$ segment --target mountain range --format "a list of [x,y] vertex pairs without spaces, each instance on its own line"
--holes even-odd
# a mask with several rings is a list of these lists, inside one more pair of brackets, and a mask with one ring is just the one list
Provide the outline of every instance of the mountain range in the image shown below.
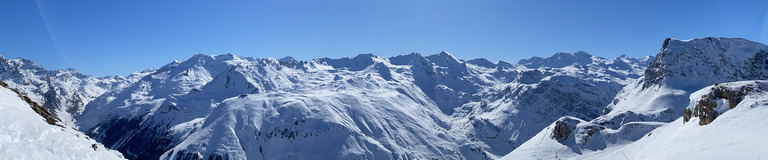
[[[640,154],[639,150],[662,151],[649,146],[667,143],[699,145],[683,152],[703,153],[712,149],[700,146],[711,145],[715,148],[748,148],[766,144],[762,141],[747,141],[767,131],[768,124],[757,116],[765,112],[767,98],[762,92],[768,78],[768,49],[766,45],[738,38],[718,38],[708,37],[689,40],[665,39],[658,55],[632,59],[624,55],[611,59],[593,56],[585,52],[557,53],[550,57],[523,59],[515,64],[499,61],[494,63],[485,59],[461,60],[447,52],[426,56],[416,53],[391,57],[364,54],[347,58],[321,58],[302,62],[289,57],[279,59],[242,57],[231,54],[219,55],[198,54],[184,61],[174,61],[157,69],[149,69],[126,76],[95,77],[81,74],[73,69],[47,70],[38,64],[21,58],[9,59],[0,56],[0,80],[57,118],[54,124],[64,128],[75,128],[91,139],[129,159],[500,159],[551,159],[684,158],[683,154]],[[676,137],[713,136],[734,136],[746,145],[734,145],[727,141],[700,141]],[[758,149],[730,150],[746,158],[768,153]],[[725,132],[725,130],[756,130],[747,134]]]

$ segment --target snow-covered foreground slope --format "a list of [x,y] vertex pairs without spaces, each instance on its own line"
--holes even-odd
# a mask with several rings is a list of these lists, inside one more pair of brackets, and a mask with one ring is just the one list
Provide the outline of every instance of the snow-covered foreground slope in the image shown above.
[[[577,143],[586,141],[580,138],[579,134],[584,134],[584,129],[577,125],[568,125],[572,130],[568,138],[560,139],[554,137],[555,123],[522,146],[502,159],[552,159],[556,157],[562,159],[705,159],[760,159],[760,157],[768,157],[768,139],[763,137],[768,134],[768,123],[765,119],[765,115],[768,115],[768,81],[742,81],[715,85],[704,88],[692,94],[687,108],[693,109],[707,102],[701,100],[710,97],[717,97],[719,88],[725,88],[734,93],[744,93],[736,96],[713,98],[715,104],[714,108],[719,111],[715,119],[706,125],[700,125],[701,118],[693,116],[688,119],[681,117],[672,122],[663,125],[649,132],[632,133],[632,131],[622,131],[628,129],[628,124],[616,131],[608,129],[596,133],[616,139],[602,142],[588,142],[589,145],[578,145]],[[596,144],[607,144],[608,148],[598,149],[590,148]],[[728,101],[734,101],[739,100],[732,108]],[[637,139],[639,140],[620,141],[625,138]],[[640,124],[637,126],[646,126],[658,124]],[[633,130],[646,130],[642,127],[637,127]],[[649,122],[632,122],[636,123],[651,123]]]
[[88,138],[82,133],[72,128],[52,125],[46,123],[46,120],[33,110],[28,103],[21,99],[18,94],[4,87],[0,87],[0,156],[3,159],[102,159],[123,159],[121,154],[116,151],[108,149],[94,140]]
[[[506,157],[520,158],[551,157],[550,154],[555,153],[561,157],[572,155],[581,155],[592,151],[607,150],[633,142],[657,127],[664,123],[673,121],[684,115],[706,117],[703,125],[709,122],[724,109],[711,107],[722,102],[711,101],[699,108],[698,112],[692,109],[685,110],[689,105],[691,93],[708,85],[720,83],[747,80],[763,80],[768,79],[768,46],[738,38],[709,38],[683,40],[667,39],[663,45],[662,50],[650,64],[644,76],[637,81],[626,86],[607,107],[602,115],[594,119],[590,120],[579,117],[564,117],[557,121],[552,123],[543,131]],[[556,136],[555,140],[551,140],[552,134],[559,135],[573,135],[569,138],[562,136]],[[720,93],[720,97],[734,96]],[[734,102],[725,102],[735,106]]]
[[709,124],[702,126],[698,123],[703,119],[693,116],[688,122],[682,117],[649,133],[642,139],[613,151],[608,151],[585,157],[585,159],[601,158],[606,159],[619,159],[625,155],[631,159],[760,159],[768,157],[768,140],[763,136],[768,135],[768,121],[765,117],[768,113],[768,81],[743,81],[739,82],[726,83],[708,87],[691,94],[689,108],[695,108],[703,97],[714,95],[715,89],[719,87],[726,87],[733,91],[744,92],[743,99],[731,109],[727,99],[717,98],[717,107],[721,113]]
[[[596,117],[622,87],[641,75],[647,61],[624,57],[605,59],[583,53],[559,53],[552,57],[526,60],[526,66],[478,59],[464,62],[443,51],[439,54],[424,57],[416,53],[388,58],[365,54],[350,58],[332,59],[324,58],[307,61],[296,61],[290,58],[276,59],[261,59],[235,56],[230,54],[214,56],[196,55],[185,61],[176,61],[157,70],[124,89],[108,92],[90,102],[78,120],[80,129],[111,148],[119,150],[130,159],[177,158],[240,158],[259,159],[356,158],[448,159],[467,158],[472,159],[493,158],[506,154],[560,116],[573,115],[582,118]],[[577,57],[580,61],[571,61],[571,57]]]
[[106,92],[112,90],[118,90],[136,81],[145,75],[151,73],[152,70],[134,73],[126,77],[119,76],[95,77],[82,74],[73,69],[47,70],[39,64],[21,58],[7,59],[0,54],[0,79],[9,85],[42,106],[55,115],[64,123],[74,127],[74,117],[80,114],[84,109],[85,105],[97,97]]

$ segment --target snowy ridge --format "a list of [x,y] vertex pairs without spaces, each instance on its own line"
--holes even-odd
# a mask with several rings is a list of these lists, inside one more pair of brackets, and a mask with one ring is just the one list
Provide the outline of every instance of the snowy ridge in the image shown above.
[[692,92],[712,84],[735,81],[768,79],[768,46],[758,43],[738,38],[715,38],[710,37],[688,40],[666,39],[661,51],[646,70],[644,78],[626,87],[607,108],[606,114],[598,118],[597,123],[609,125],[613,128],[618,127],[622,122],[641,121],[655,121],[670,122],[682,114],[684,108],[688,103],[688,97]]
[[[671,123],[631,122],[617,130],[602,128],[592,136],[584,136],[580,134],[589,134],[590,124],[585,121],[571,123],[563,118],[559,121],[567,121],[567,128],[572,130],[568,133],[571,137],[559,139],[553,137],[557,123],[551,125],[518,149],[501,159],[551,159],[555,158],[566,159],[684,159],[692,158],[697,159],[725,159],[729,158],[744,159],[755,159],[768,156],[763,146],[768,143],[762,136],[768,133],[768,121],[763,120],[764,115],[768,113],[768,81],[761,81],[744,81],[725,83],[706,87],[690,95],[689,109],[695,108],[703,98],[714,96],[716,91],[723,88],[744,93],[739,97],[740,101],[731,107],[727,99],[718,99],[721,103],[716,103],[719,112],[716,119],[704,126],[698,124],[704,119],[697,117],[680,117]],[[598,139],[587,142],[582,138],[595,137],[599,136],[612,137]],[[631,125],[636,132],[619,131],[628,129]],[[622,141],[617,139],[630,139]]]
[[[722,104],[735,105],[734,95],[743,95],[744,93],[735,88],[715,90],[707,88],[694,92],[708,85],[733,81],[766,79],[768,71],[766,56],[767,45],[736,38],[710,38],[686,40],[666,39],[661,51],[646,70],[644,77],[626,86],[607,107],[601,116],[591,120],[566,121],[562,118],[549,126],[519,148],[506,156],[506,158],[554,158],[553,152],[558,152],[558,158],[571,157],[578,159],[593,159],[599,157],[585,158],[594,152],[599,154],[601,150],[613,150],[637,139],[664,123],[674,121],[682,116],[687,120],[693,117],[701,117],[706,118],[702,124],[708,124],[729,107],[723,108]],[[568,128],[567,133],[571,134],[573,138],[559,141],[551,138],[553,133],[565,133],[564,130],[557,130],[554,128]],[[633,133],[623,135],[610,135],[615,131],[628,127],[635,128]],[[719,93],[703,98],[700,92]],[[628,141],[615,141],[616,136],[623,137]],[[567,119],[581,119],[572,117]],[[671,123],[663,126],[675,125]],[[625,157],[614,157],[614,159]]]
[[[276,159],[325,157],[330,159],[341,158],[455,159],[462,158],[479,159],[484,158],[493,159],[510,151],[560,116],[577,115],[582,118],[594,117],[602,113],[602,109],[623,86],[641,76],[645,62],[624,56],[614,59],[595,57],[582,52],[577,55],[590,57],[590,62],[553,66],[543,65],[534,69],[504,62],[493,63],[481,60],[467,62],[457,59],[447,52],[424,57],[417,53],[387,58],[370,54],[338,59],[323,58],[307,61],[296,61],[290,58],[274,59],[261,59],[235,56],[231,54],[213,56],[198,54],[185,61],[173,61],[121,90],[107,92],[89,103],[77,122],[80,129],[109,147],[121,151],[128,159],[177,158],[223,158]],[[545,101],[528,101],[538,97]]]
[[82,133],[72,128],[59,126],[48,124],[44,118],[33,110],[28,103],[23,100],[13,91],[4,87],[0,87],[0,120],[0,155],[5,159],[123,159],[122,155],[116,151],[108,149],[94,140],[89,138]]
[[97,97],[106,92],[112,90],[118,90],[136,81],[143,76],[153,71],[149,70],[142,72],[137,72],[125,77],[120,76],[96,77],[84,75],[73,69],[47,70],[38,64],[22,58],[7,59],[0,54],[0,80],[6,82],[10,87],[20,91],[23,95],[27,96],[54,114],[66,124],[74,126],[74,117],[81,113],[84,109],[85,105]]

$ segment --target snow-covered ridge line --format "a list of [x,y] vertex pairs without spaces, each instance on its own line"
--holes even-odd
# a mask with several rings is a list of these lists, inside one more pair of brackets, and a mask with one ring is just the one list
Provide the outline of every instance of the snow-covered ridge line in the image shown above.
[[[613,59],[590,56],[590,62],[550,61],[559,65],[533,68],[502,62],[492,63],[482,59],[462,61],[445,51],[435,55],[425,56],[415,53],[387,58],[371,54],[336,59],[320,58],[307,61],[296,61],[291,58],[253,58],[231,55],[196,55],[184,61],[175,61],[158,69],[121,90],[108,92],[90,102],[78,120],[80,129],[110,147],[122,151],[129,159],[232,157],[279,159],[294,158],[361,158],[366,157],[416,159],[496,158],[509,152],[557,117],[570,114],[585,119],[599,115],[603,109],[594,106],[605,106],[620,88],[641,75],[646,62],[624,56]],[[208,147],[210,141],[223,146],[213,148]],[[324,155],[309,155],[322,148]],[[319,147],[319,141],[336,147]],[[285,150],[303,150],[300,152],[285,152]],[[225,148],[231,145],[241,147]]]
[[[560,120],[552,123],[550,128],[538,134],[554,134],[553,128],[559,125],[558,135],[563,135],[566,131],[574,134],[575,139],[560,142],[535,140],[546,136],[538,135],[507,156],[516,158],[527,157],[550,157],[551,151],[559,152],[561,157],[573,157],[569,159],[595,159],[580,155],[588,155],[600,150],[612,150],[634,141],[643,136],[650,136],[650,132],[662,123],[676,121],[691,121],[704,125],[717,122],[716,118],[733,108],[749,95],[758,95],[763,85],[761,81],[768,78],[768,46],[738,38],[721,38],[708,37],[686,40],[666,39],[661,50],[650,63],[643,77],[623,88],[600,116],[587,122],[583,120],[569,122]],[[603,131],[620,130],[628,126],[634,126],[635,130],[628,141],[623,142],[610,139]],[[616,156],[617,152],[613,152],[614,159],[625,158]],[[751,98],[764,99],[766,97],[755,96]],[[674,124],[670,123],[661,128]],[[734,82],[750,80],[745,82]]]
[[738,157],[750,159],[760,156],[768,156],[763,147],[768,141],[761,137],[768,133],[768,122],[763,118],[768,111],[768,81],[764,80],[756,81],[742,81],[722,83],[705,87],[691,94],[687,110],[701,110],[699,116],[686,113],[671,123],[653,122],[630,122],[615,130],[590,123],[586,121],[571,117],[564,117],[553,123],[519,148],[501,159],[535,159],[539,158],[548,159],[556,158],[563,159],[621,159],[625,158],[634,159],[676,159],[697,157],[707,159],[733,158]]
[[38,104],[60,119],[63,124],[74,126],[74,117],[80,114],[87,103],[109,90],[118,90],[137,80],[147,74],[147,72],[137,73],[132,74],[126,77],[119,76],[95,77],[82,74],[73,69],[48,70],[44,68],[39,64],[22,58],[10,59],[6,59],[0,54],[0,79],[7,83],[9,87],[14,89]]
[[124,159],[120,153],[109,149],[78,131],[59,122],[54,116],[31,100],[14,89],[9,88],[7,84],[0,80],[0,114],[0,155],[5,159]]
[[0,80],[0,86],[10,90],[17,94],[17,96],[23,100],[29,105],[31,109],[37,113],[40,116],[45,119],[46,123],[64,128],[61,123],[59,119],[54,115],[49,112],[49,111],[30,99],[29,97],[25,96],[17,90],[9,87],[8,84]]

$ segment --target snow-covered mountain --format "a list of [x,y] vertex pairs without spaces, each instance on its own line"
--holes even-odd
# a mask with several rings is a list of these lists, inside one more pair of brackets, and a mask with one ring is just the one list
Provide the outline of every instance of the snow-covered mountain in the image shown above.
[[[38,64],[20,58],[8,60],[0,56],[0,79],[54,115],[48,119],[61,119],[60,126],[74,126],[106,147],[120,151],[127,159],[443,159],[507,159],[562,158],[572,159],[621,158],[682,158],[671,154],[647,156],[637,150],[660,151],[647,145],[667,144],[679,147],[684,144],[727,146],[732,143],[716,140],[695,142],[682,134],[728,136],[718,128],[734,130],[756,129],[758,134],[744,134],[742,138],[762,134],[761,128],[768,127],[761,122],[749,127],[734,128],[762,113],[764,81],[753,81],[768,79],[768,49],[765,45],[738,38],[701,38],[689,40],[666,39],[658,55],[638,59],[625,56],[609,59],[589,55],[585,52],[559,53],[547,58],[535,57],[512,64],[501,61],[495,63],[484,59],[460,60],[445,52],[428,56],[415,53],[387,58],[371,54],[339,59],[325,58],[301,61],[288,57],[279,59],[242,57],[229,54],[215,56],[199,54],[184,61],[174,61],[156,70],[151,69],[124,77],[116,76],[99,78],[80,74],[72,69],[46,70]],[[694,151],[701,152],[709,149],[700,147]],[[77,135],[76,130],[64,132]]]
[[[587,155],[603,150],[610,150],[621,147],[641,138],[658,127],[667,128],[675,128],[668,125],[678,125],[674,123],[665,124],[680,118],[684,115],[705,117],[705,123],[711,122],[722,110],[709,107],[706,113],[696,112],[690,109],[685,109],[693,99],[702,99],[691,94],[696,91],[709,85],[728,82],[748,80],[763,80],[768,79],[768,46],[759,43],[737,38],[709,38],[686,40],[668,39],[664,41],[661,51],[651,63],[642,78],[626,86],[606,108],[603,114],[596,118],[591,120],[575,117],[563,117],[552,123],[535,137],[507,156],[514,159],[523,158],[554,158],[553,152],[562,156]],[[596,157],[580,156],[574,156],[575,159],[591,159]],[[728,102],[730,106],[735,106],[739,102]],[[768,99],[760,96],[755,99]]]
[[[582,52],[574,53],[559,53],[552,57],[527,60],[521,65],[477,59],[464,62],[446,52],[426,57],[416,53],[388,58],[368,54],[338,59],[323,58],[307,61],[297,61],[291,58],[275,59],[261,59],[236,56],[232,54],[213,56],[199,54],[185,61],[174,61],[121,90],[107,92],[89,103],[77,120],[80,129],[111,148],[119,150],[129,159],[159,158],[181,158],[320,159],[352,158],[423,159],[496,158],[507,153],[534,135],[558,117],[572,115],[587,119],[597,117],[621,88],[641,76],[649,58],[640,60],[624,56],[614,59],[595,57]],[[572,57],[577,57],[580,61],[572,61]]]
[[27,97],[22,95],[17,91],[7,88],[8,84],[0,81],[0,115],[0,155],[4,159],[124,159],[120,153],[114,150],[108,149],[94,140],[89,138],[81,132],[62,124],[52,115],[40,106]]
[[768,111],[768,80],[721,83],[706,87],[691,94],[689,103],[685,108],[697,113],[688,114],[680,117],[670,123],[654,122],[630,122],[615,130],[610,128],[598,129],[595,125],[579,119],[564,117],[549,126],[519,148],[501,159],[759,159],[759,157],[768,157],[765,146],[768,142],[763,136],[768,134],[768,122],[764,118]]
[[30,97],[34,102],[38,103],[62,120],[63,123],[74,126],[74,117],[82,112],[86,104],[102,94],[110,90],[118,90],[136,81],[143,76],[152,72],[152,70],[134,73],[126,77],[119,76],[95,77],[82,74],[73,69],[47,70],[39,64],[22,58],[7,59],[0,54],[0,79],[8,84],[10,88],[16,89],[24,95]]

